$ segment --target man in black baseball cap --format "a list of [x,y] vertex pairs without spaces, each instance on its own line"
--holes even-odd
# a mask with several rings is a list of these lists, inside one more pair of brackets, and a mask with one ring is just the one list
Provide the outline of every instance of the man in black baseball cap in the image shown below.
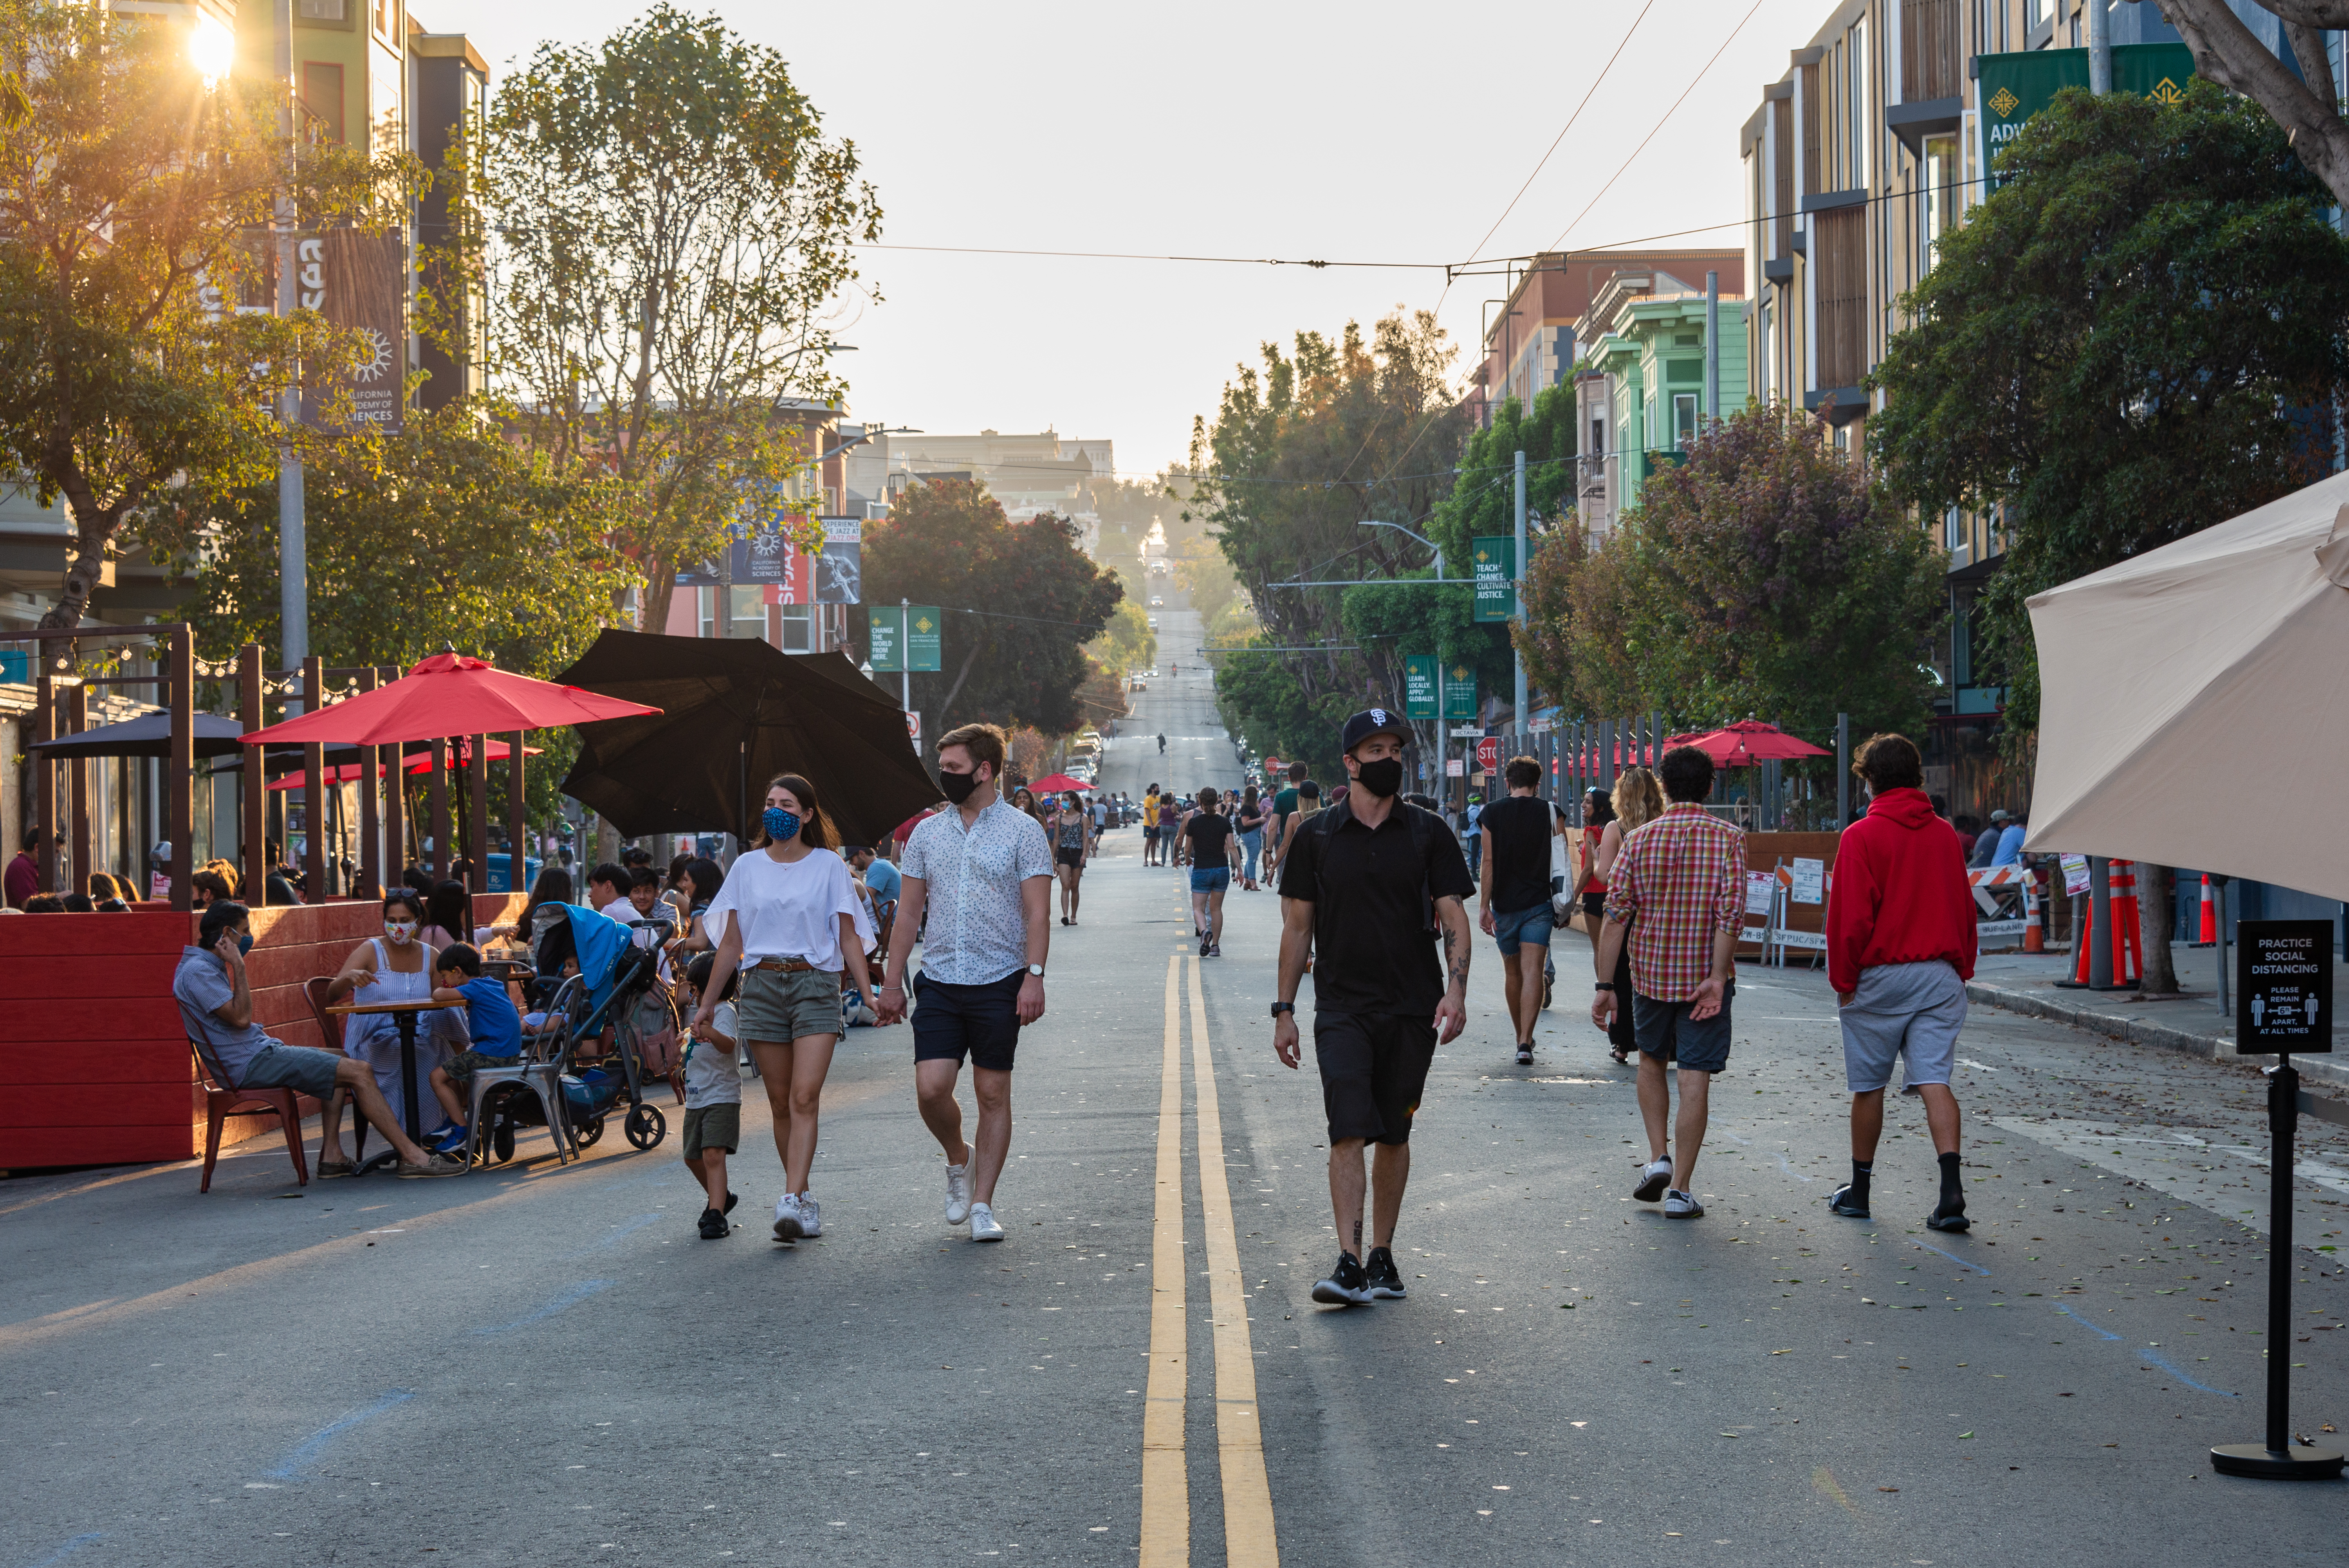
[[[1405,1294],[1390,1250],[1408,1177],[1410,1130],[1438,1041],[1450,1042],[1464,1027],[1471,935],[1463,901],[1475,889],[1456,839],[1435,814],[1398,799],[1411,729],[1394,710],[1374,707],[1351,717],[1341,732],[1349,789],[1335,802],[1304,822],[1280,862],[1283,916],[1273,1044],[1285,1066],[1299,1068],[1301,1051],[1294,1006],[1309,951],[1314,956],[1315,1047],[1330,1130],[1330,1181],[1341,1253],[1333,1274],[1312,1287],[1316,1302],[1354,1305]],[[1365,1144],[1378,1146],[1371,1178],[1371,1244],[1365,1256],[1362,1242]],[[1436,957],[1437,926],[1445,959]]]

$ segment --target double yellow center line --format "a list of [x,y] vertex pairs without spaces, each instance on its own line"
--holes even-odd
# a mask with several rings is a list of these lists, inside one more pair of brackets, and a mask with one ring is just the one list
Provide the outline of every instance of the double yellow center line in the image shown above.
[[1185,1445],[1187,1397],[1184,1176],[1182,1163],[1182,979],[1186,961],[1204,1235],[1215,1357],[1215,1403],[1226,1564],[1231,1568],[1278,1568],[1278,1553],[1259,1422],[1251,1341],[1224,1158],[1223,1138],[1198,961],[1173,954],[1165,977],[1164,1047],[1155,1176],[1151,1332],[1144,1418],[1140,1563],[1143,1568],[1187,1568],[1190,1558],[1189,1501]]

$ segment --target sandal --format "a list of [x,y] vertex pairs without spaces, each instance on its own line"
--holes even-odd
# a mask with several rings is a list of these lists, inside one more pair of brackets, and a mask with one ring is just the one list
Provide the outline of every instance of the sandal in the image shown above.
[[1609,1055],[1614,1062],[1618,1065],[1628,1065],[1628,1052],[1626,1048],[1619,1046],[1610,1047]]

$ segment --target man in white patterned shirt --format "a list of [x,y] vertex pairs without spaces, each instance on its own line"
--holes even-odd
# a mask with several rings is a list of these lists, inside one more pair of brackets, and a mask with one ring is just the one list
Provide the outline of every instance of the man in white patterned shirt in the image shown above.
[[[948,732],[938,743],[940,787],[954,809],[931,815],[914,829],[902,861],[903,885],[877,1008],[885,1025],[907,1015],[905,978],[916,930],[923,930],[924,967],[913,985],[917,1102],[923,1118],[948,1161],[945,1215],[949,1225],[968,1222],[973,1242],[1000,1241],[1006,1233],[991,1210],[995,1186],[1008,1155],[1010,1135],[1010,1079],[1019,1029],[1042,1016],[1053,852],[1040,823],[999,798],[1006,736],[996,726],[972,723]],[[956,1087],[964,1057],[970,1058],[979,1116],[973,1141],[965,1143]]]

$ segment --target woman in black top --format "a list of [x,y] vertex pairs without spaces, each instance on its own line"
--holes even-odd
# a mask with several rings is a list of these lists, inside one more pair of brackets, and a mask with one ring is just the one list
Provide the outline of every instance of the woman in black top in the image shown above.
[[1219,799],[1213,788],[1202,788],[1197,794],[1197,809],[1180,830],[1190,859],[1190,882],[1200,957],[1220,956],[1219,942],[1224,898],[1230,886],[1237,846],[1232,820],[1217,811]]
[[1242,870],[1243,891],[1254,891],[1257,888],[1257,871],[1262,842],[1262,833],[1269,814],[1261,802],[1257,786],[1250,784],[1244,789],[1237,814],[1236,828],[1244,851]]
[[1508,797],[1485,806],[1478,820],[1482,843],[1480,928],[1496,940],[1503,965],[1505,997],[1515,1027],[1517,1065],[1531,1064],[1534,1031],[1541,1011],[1554,917],[1550,893],[1551,842],[1559,834],[1559,820],[1551,805],[1537,795],[1542,769],[1536,758],[1522,757],[1511,759],[1504,771]]

